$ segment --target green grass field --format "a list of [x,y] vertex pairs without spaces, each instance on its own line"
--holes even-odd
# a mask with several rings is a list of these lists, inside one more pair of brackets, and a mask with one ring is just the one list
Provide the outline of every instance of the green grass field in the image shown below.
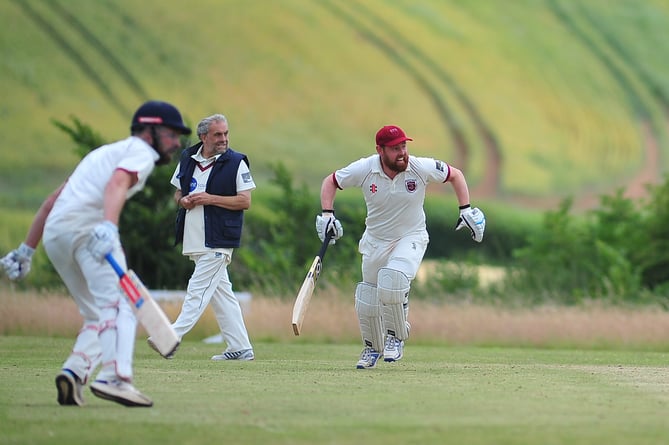
[[71,347],[72,339],[38,337],[0,336],[0,416],[2,444],[194,444],[217,443],[252,444],[620,444],[666,444],[669,434],[666,417],[669,400],[669,353],[650,352],[421,346],[409,344],[401,363],[380,363],[376,369],[360,371],[353,368],[360,348],[355,344],[257,343],[255,362],[211,362],[209,358],[221,346],[192,341],[183,344],[174,360],[163,360],[142,342],[136,344],[135,385],[154,399],[153,409],[128,408],[96,398],[85,389],[86,407],[59,407],[53,379]]

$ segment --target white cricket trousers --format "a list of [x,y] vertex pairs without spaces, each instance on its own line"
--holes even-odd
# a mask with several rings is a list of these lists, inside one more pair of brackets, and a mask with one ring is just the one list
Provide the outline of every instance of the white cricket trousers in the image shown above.
[[[118,278],[112,267],[106,261],[101,263],[94,259],[85,246],[89,237],[88,233],[69,231],[47,225],[43,237],[43,245],[50,260],[76,303],[84,321],[70,355],[62,367],[75,373],[83,382],[87,382],[98,365],[103,365],[96,378],[106,380],[117,378],[131,382],[133,378],[133,356],[137,321],[119,286]],[[112,253],[121,267],[126,268],[126,260],[121,246],[118,242]]]
[[410,282],[415,278],[428,245],[429,237],[426,230],[408,234],[400,239],[391,242],[378,239],[365,232],[359,243],[359,251],[362,256],[362,281],[376,286],[379,269],[384,267],[400,271],[406,275]]
[[223,338],[227,345],[226,351],[234,352],[252,348],[244,321],[240,304],[232,289],[232,284],[229,278],[227,268],[231,261],[231,255],[220,252],[213,251],[203,254],[189,256],[195,262],[195,269],[188,283],[187,292],[182,307],[181,313],[173,324],[176,334],[181,338],[192,329],[204,312],[210,301]]

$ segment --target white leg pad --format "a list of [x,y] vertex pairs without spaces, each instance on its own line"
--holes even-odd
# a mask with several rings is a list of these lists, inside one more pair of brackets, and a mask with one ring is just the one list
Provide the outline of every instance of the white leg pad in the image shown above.
[[377,288],[370,284],[361,282],[356,286],[355,297],[355,307],[358,318],[363,342],[366,346],[370,346],[377,351],[383,351],[384,344],[384,340],[381,311],[377,295]]
[[117,332],[117,337],[116,364],[118,376],[128,381],[132,381],[133,377],[133,358],[137,324],[136,318],[130,306],[124,300],[120,306],[118,315],[116,320]]
[[409,326],[407,321],[408,309],[408,298],[410,287],[410,283],[407,276],[400,271],[387,268],[381,268],[378,273],[377,285],[378,298],[380,302],[382,310],[383,323],[386,334],[392,335],[401,340],[407,339],[409,335]]
[[100,309],[101,323],[99,337],[100,346],[102,350],[102,368],[97,377],[105,380],[117,377],[130,382],[133,378],[132,365],[137,321],[129,305],[124,301],[119,301],[118,305],[108,307]]

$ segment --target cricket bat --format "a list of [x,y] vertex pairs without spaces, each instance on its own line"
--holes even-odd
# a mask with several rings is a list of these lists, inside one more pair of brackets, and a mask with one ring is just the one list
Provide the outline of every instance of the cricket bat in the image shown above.
[[292,325],[294,334],[299,337],[308,306],[315,288],[316,283],[320,275],[322,267],[322,262],[333,234],[329,231],[326,235],[322,245],[318,254],[314,259],[304,280],[298,293],[293,307],[292,318]]
[[137,319],[147,332],[161,355],[166,358],[173,355],[180,343],[180,340],[174,330],[168,318],[157,303],[152,297],[137,275],[132,270],[124,271],[110,253],[105,257],[119,277],[120,286],[130,302]]

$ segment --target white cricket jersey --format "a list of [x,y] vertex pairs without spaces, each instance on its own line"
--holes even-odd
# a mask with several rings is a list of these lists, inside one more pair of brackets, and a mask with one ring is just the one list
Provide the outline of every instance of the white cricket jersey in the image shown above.
[[375,238],[387,241],[393,241],[418,231],[426,231],[425,218],[423,207],[427,184],[434,182],[443,183],[449,178],[450,168],[445,162],[430,158],[410,156],[407,169],[391,179],[383,172],[379,155],[375,154],[352,163],[334,173],[337,186],[342,189],[353,187],[361,187],[367,208],[366,231]]
[[[185,216],[184,233],[182,245],[182,253],[186,255],[199,254],[214,250],[225,252],[231,255],[233,249],[225,248],[213,249],[205,246],[204,206],[197,206],[190,210],[187,210]],[[204,158],[201,153],[202,147],[196,153],[191,156],[197,164],[194,170],[190,186],[189,194],[204,192],[206,191],[206,185],[213,166],[220,154],[208,159]],[[246,162],[242,161],[238,168],[236,179],[237,192],[252,190],[256,187]],[[179,163],[172,177],[171,182],[177,189],[181,188],[179,179],[177,177],[180,167]]]
[[89,231],[97,224],[103,221],[104,213],[104,193],[108,182],[116,169],[121,169],[136,174],[137,182],[127,192],[128,199],[143,188],[159,157],[158,153],[148,144],[143,140],[133,135],[123,140],[99,147],[84,157],[70,176],[63,190],[53,206],[46,223],[50,230],[55,232],[72,230]]

